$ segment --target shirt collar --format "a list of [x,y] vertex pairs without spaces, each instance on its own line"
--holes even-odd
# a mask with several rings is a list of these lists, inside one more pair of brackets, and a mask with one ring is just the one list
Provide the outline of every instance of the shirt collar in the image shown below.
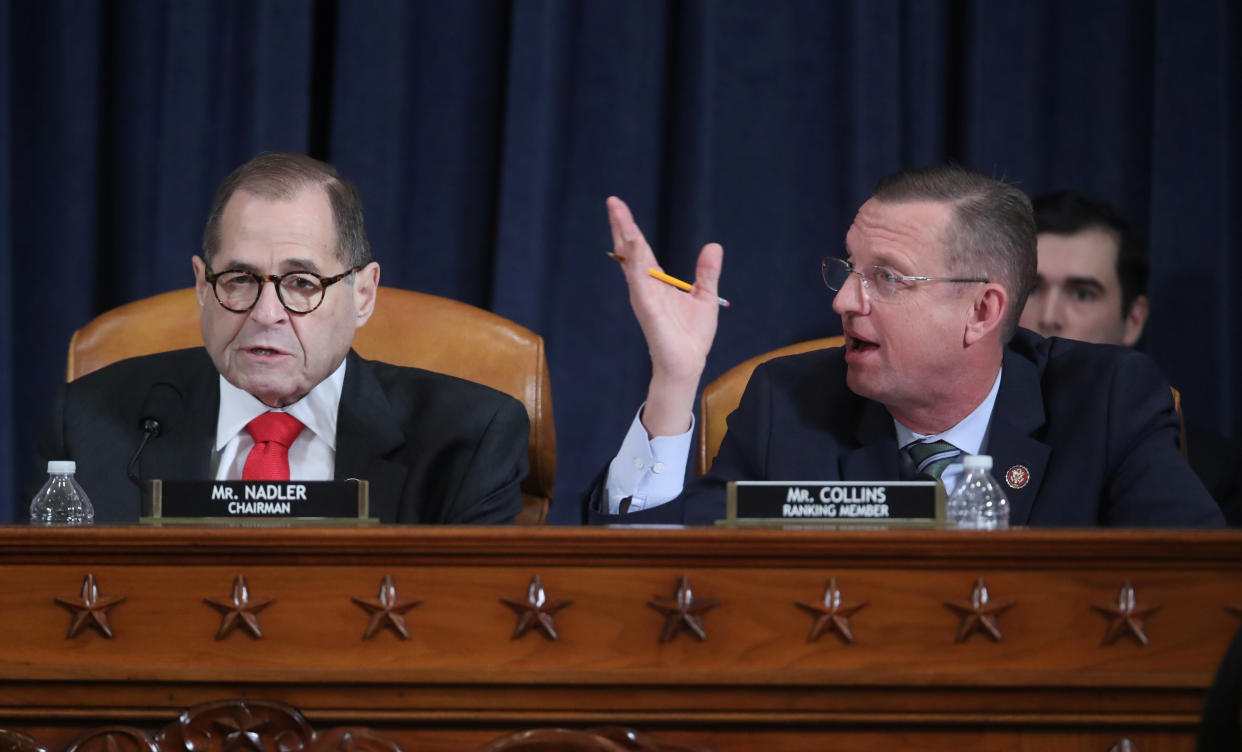
[[961,450],[963,454],[979,454],[985,445],[988,427],[998,393],[1004,368],[999,370],[989,393],[977,407],[957,424],[942,433],[929,435],[921,434],[913,431],[894,418],[898,447],[904,447],[915,441],[927,441],[944,440]]
[[301,399],[283,408],[270,408],[252,395],[236,387],[226,380],[223,375],[219,376],[220,402],[214,451],[219,451],[243,431],[248,423],[260,414],[270,411],[283,411],[296,418],[320,440],[324,442],[334,451],[338,410],[343,387],[347,358],[326,378]]

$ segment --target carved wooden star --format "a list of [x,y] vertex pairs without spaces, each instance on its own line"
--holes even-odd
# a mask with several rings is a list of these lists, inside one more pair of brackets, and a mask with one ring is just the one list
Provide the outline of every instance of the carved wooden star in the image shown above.
[[204,602],[216,609],[222,614],[222,620],[216,635],[216,640],[222,640],[237,628],[242,627],[256,639],[262,639],[262,634],[258,621],[258,613],[274,602],[274,599],[251,600],[244,575],[237,575],[234,581],[231,599],[204,597]]
[[516,601],[501,597],[500,601],[513,610],[518,616],[517,622],[511,639],[518,639],[532,629],[537,629],[546,639],[554,641],[559,640],[554,618],[556,612],[570,605],[572,600],[548,600],[540,575],[534,575],[531,579],[525,601]]
[[715,599],[695,599],[687,577],[683,576],[680,580],[673,598],[655,597],[648,602],[649,606],[665,615],[666,619],[660,638],[660,643],[669,642],[683,629],[695,635],[700,642],[708,638],[701,622],[701,616],[721,604]]
[[1092,604],[1093,609],[1112,618],[1101,644],[1106,645],[1113,644],[1123,634],[1128,633],[1141,645],[1146,646],[1149,640],[1145,632],[1144,619],[1161,608],[1160,604],[1145,606],[1138,604],[1135,590],[1130,581],[1126,581],[1121,588],[1116,603]]
[[364,632],[363,639],[371,639],[384,627],[390,628],[403,639],[410,639],[404,614],[421,603],[421,599],[399,602],[393,577],[387,574],[382,578],[377,599],[371,600],[355,597],[351,599],[370,614],[370,620]]
[[[134,728],[114,726],[93,731],[84,744],[79,744],[77,750],[91,749],[101,752],[159,752],[158,748],[146,734]],[[3,736],[14,732],[0,731],[0,743],[9,745],[10,741]],[[20,748],[33,750],[42,749],[33,738],[29,746]]]
[[852,643],[854,639],[849,621],[849,618],[868,604],[864,602],[843,605],[841,592],[834,577],[829,580],[821,603],[796,602],[797,606],[817,617],[807,637],[807,642],[815,642],[825,633],[835,631],[845,643]]
[[968,601],[945,601],[944,605],[958,614],[962,621],[956,636],[956,642],[961,643],[965,641],[975,632],[983,632],[989,635],[994,642],[1002,641],[1002,634],[996,622],[996,618],[1016,605],[1016,601],[1008,601],[1004,603],[992,603],[984,580],[981,576],[976,582]]
[[234,711],[234,716],[214,720],[215,729],[224,734],[221,746],[221,752],[240,752],[245,749],[251,752],[264,752],[261,736],[261,732],[272,730],[270,720],[256,718],[247,707],[243,707]]
[[66,639],[75,637],[87,628],[93,628],[106,638],[112,638],[113,634],[108,617],[108,612],[124,601],[125,597],[100,596],[94,573],[88,573],[83,581],[80,596],[75,599],[56,596],[54,601],[69,610],[73,615],[67,634]]

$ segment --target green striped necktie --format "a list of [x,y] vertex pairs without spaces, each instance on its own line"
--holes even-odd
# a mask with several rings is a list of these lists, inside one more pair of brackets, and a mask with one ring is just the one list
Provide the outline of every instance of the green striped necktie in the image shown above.
[[939,440],[928,442],[917,442],[907,445],[905,449],[913,461],[916,476],[939,481],[943,471],[961,455],[961,450],[947,441]]

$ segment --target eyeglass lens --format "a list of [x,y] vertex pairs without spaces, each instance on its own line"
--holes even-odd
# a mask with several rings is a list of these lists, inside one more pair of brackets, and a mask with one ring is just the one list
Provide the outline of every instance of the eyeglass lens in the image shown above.
[[833,257],[829,257],[822,260],[821,269],[824,282],[829,289],[836,292],[842,288],[853,270],[846,261]]

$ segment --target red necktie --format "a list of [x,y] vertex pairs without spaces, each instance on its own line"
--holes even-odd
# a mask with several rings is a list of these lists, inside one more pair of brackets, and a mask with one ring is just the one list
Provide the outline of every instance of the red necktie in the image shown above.
[[248,423],[246,429],[255,442],[244,463],[242,480],[290,480],[288,452],[289,447],[305,427],[295,418],[283,412],[265,412]]

